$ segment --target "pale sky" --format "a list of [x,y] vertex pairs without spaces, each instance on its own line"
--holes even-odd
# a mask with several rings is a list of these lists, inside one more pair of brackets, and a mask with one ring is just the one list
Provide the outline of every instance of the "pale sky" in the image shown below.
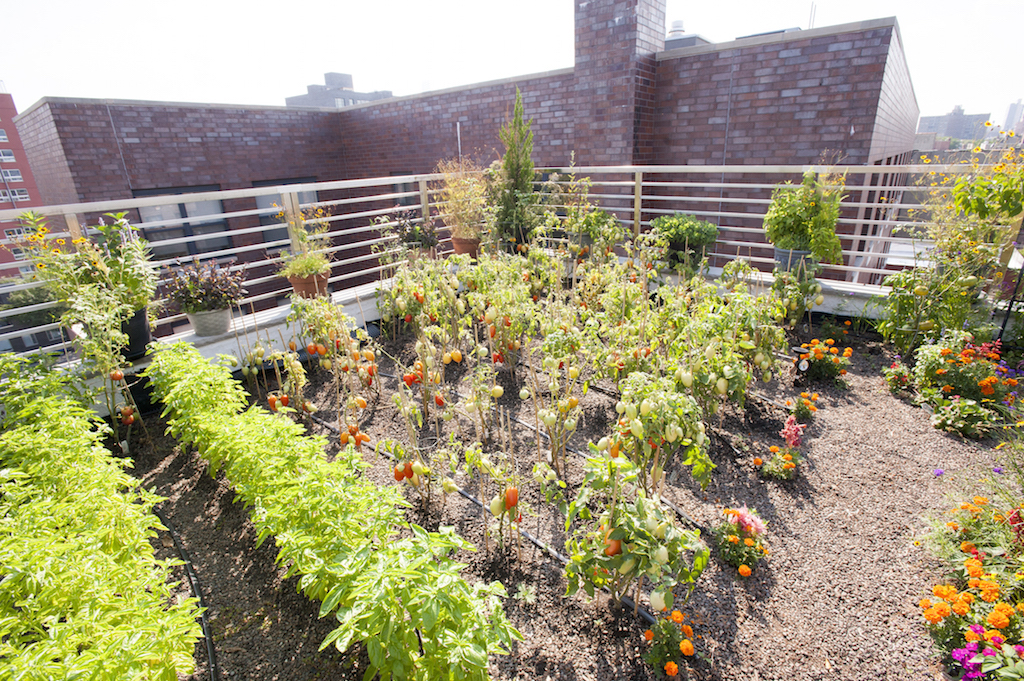
[[[6,2],[2,13],[4,41],[0,78],[22,112],[43,96],[104,98],[284,106],[284,97],[305,93],[307,84],[322,84],[324,72],[351,73],[356,91],[388,90],[403,95],[573,66],[573,3],[565,0],[293,0],[276,4],[218,0],[155,2],[132,0],[37,0],[33,2]],[[942,115],[960,103],[968,114],[988,113],[997,124],[1003,124],[1009,104],[1024,96],[1020,33],[1024,4],[1019,0],[817,0],[815,28],[891,16],[897,16],[921,115]],[[681,18],[687,33],[697,33],[714,42],[725,42],[740,36],[794,27],[808,28],[811,0],[732,0],[698,3],[688,0],[667,0],[666,24]]]

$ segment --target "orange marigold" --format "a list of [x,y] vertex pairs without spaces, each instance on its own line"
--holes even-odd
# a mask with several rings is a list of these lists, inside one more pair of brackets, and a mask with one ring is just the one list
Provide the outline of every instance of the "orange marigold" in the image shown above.
[[665,664],[664,670],[667,676],[671,677],[675,677],[678,673],[678,667],[676,663],[670,661]]
[[973,503],[979,506],[983,506],[989,503],[989,499],[985,497],[979,496],[975,496],[973,499]]
[[948,603],[944,602],[939,602],[932,608],[939,616],[944,618],[949,616],[952,612],[951,608]]
[[972,593],[964,592],[958,595],[957,600],[969,604],[973,603],[975,599]]
[[684,618],[682,613],[678,610],[674,610],[671,614],[670,618],[673,622],[677,624],[681,624]]
[[786,462],[783,466],[784,471],[785,470],[791,470],[795,468],[796,464],[792,462]]
[[927,609],[933,606],[932,600],[925,598],[919,601],[919,606],[923,609]]
[[683,655],[690,656],[694,655],[694,647],[692,643],[689,639],[685,639],[680,642],[679,646],[680,650]]
[[738,571],[741,576],[745,577],[749,577],[751,574],[751,568],[744,564],[739,566]]
[[937,610],[933,607],[928,609],[924,611],[923,616],[928,622],[934,625],[938,624],[943,620],[943,616],[939,614]]
[[947,601],[953,600],[957,595],[957,589],[951,585],[942,584],[933,586],[933,595],[940,599]]
[[965,541],[961,543],[960,548],[961,551],[967,553],[971,553],[977,548],[974,544],[970,542]]
[[782,456],[783,460],[788,461],[792,461],[792,454],[787,453]]
[[744,539],[745,546],[752,547],[756,544],[755,543],[753,539],[748,537]]
[[727,537],[727,541],[731,543],[735,544],[739,542],[739,537],[736,535],[730,535]]
[[958,600],[952,605],[952,609],[954,613],[960,616],[965,616],[969,612],[970,608],[970,604],[962,600]]
[[763,464],[763,460],[759,457],[755,457],[753,461],[754,465],[759,467]]
[[972,642],[981,640],[981,636],[970,629],[964,632],[964,637],[966,642]]
[[681,627],[681,631],[686,638],[693,638],[693,631],[691,626],[684,623]]
[[773,446],[775,445],[769,447],[769,451],[772,453],[778,453],[781,449],[777,446]]
[[649,629],[644,632],[644,637],[647,642],[649,642],[653,640],[654,634],[652,630]]

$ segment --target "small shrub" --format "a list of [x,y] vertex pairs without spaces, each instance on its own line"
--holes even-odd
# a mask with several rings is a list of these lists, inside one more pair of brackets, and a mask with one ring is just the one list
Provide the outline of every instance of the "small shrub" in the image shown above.
[[714,530],[714,534],[720,555],[723,561],[737,568],[739,576],[749,577],[756,564],[769,552],[762,538],[766,530],[766,524],[757,514],[755,510],[745,506],[740,509],[724,508],[725,521]]

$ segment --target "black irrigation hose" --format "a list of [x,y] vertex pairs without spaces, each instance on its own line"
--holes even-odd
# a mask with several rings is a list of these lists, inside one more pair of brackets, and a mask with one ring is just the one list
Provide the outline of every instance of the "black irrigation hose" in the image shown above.
[[188,552],[182,545],[178,535],[163,513],[154,507],[153,511],[169,533],[182,561],[193,592],[198,600],[201,610],[200,619],[210,666],[210,676],[213,681],[219,681],[220,677],[212,636],[206,614],[207,610],[204,598]]
[[[550,546],[534,536],[524,529],[518,528],[519,534],[543,551],[560,562],[564,565],[568,563],[569,559]],[[628,608],[634,608],[643,620],[652,625],[656,624],[656,618],[642,608],[638,608],[632,599],[624,594],[619,600]],[[481,501],[460,487],[456,486],[456,491],[462,496],[486,511],[486,509]],[[339,432],[337,428],[323,419],[311,414],[311,419],[335,433]],[[391,458],[390,453],[385,451],[385,455]]]

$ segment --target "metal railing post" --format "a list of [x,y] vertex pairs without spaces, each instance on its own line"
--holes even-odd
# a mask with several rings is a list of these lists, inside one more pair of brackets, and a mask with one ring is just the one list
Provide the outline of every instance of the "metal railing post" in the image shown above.
[[71,235],[72,239],[78,239],[84,236],[77,214],[67,213],[62,217],[64,217],[66,224]]
[[290,192],[282,195],[282,200],[284,204],[284,211],[285,217],[288,223],[287,227],[288,233],[291,243],[292,252],[297,253],[300,248],[300,241],[299,230],[302,223],[302,213],[298,194],[294,192]]
[[421,206],[421,214],[424,226],[428,223],[430,218],[429,207],[429,199],[428,184],[426,179],[419,179],[419,189]]
[[639,236],[641,229],[642,201],[642,194],[643,172],[635,172],[634,204],[634,215],[633,219],[634,223],[634,236]]

